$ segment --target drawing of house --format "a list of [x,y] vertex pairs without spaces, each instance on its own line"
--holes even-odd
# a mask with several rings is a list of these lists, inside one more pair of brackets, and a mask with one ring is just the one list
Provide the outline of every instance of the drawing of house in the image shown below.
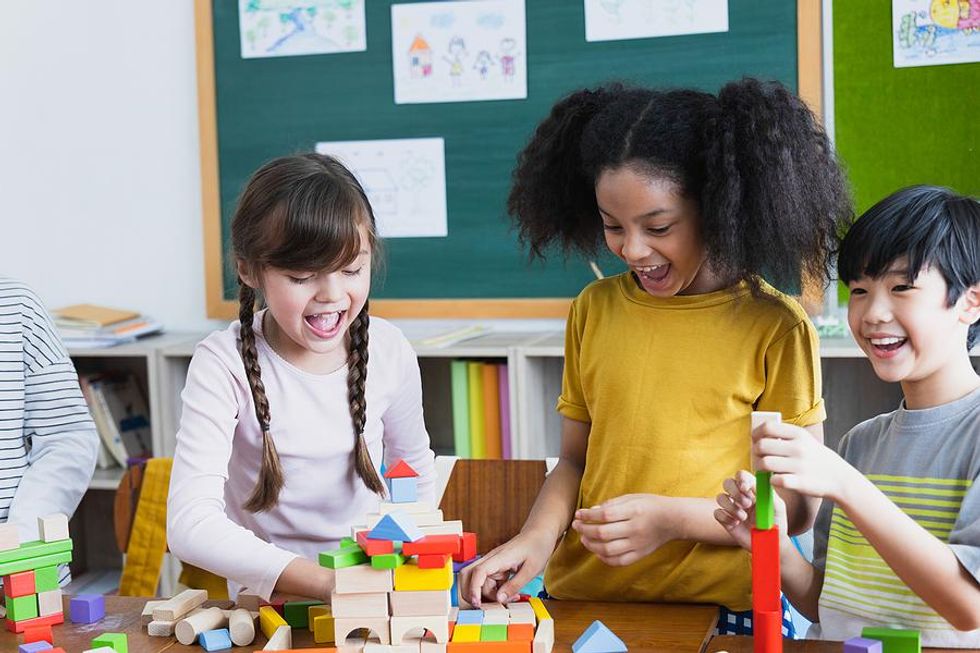
[[409,49],[410,74],[412,78],[426,78],[432,75],[432,50],[427,41],[420,35],[416,35]]

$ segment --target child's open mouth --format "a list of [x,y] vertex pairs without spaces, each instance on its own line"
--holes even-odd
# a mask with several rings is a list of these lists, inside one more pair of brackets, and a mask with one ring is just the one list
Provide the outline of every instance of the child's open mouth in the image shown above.
[[671,267],[669,263],[653,266],[638,266],[634,268],[634,272],[643,288],[650,292],[663,292],[669,285],[669,278]]
[[335,311],[337,312],[322,313],[304,316],[305,321],[315,335],[321,338],[328,339],[336,336],[340,329],[342,321],[345,311]]
[[908,340],[907,338],[895,337],[884,337],[880,338],[869,338],[869,341],[876,354],[883,357],[889,357],[903,347]]

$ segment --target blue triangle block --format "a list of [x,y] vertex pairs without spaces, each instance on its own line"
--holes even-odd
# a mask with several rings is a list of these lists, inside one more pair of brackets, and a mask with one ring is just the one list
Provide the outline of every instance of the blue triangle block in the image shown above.
[[425,536],[423,532],[415,525],[409,513],[403,510],[395,510],[382,517],[368,535],[368,539],[379,539],[415,542]]
[[572,647],[574,653],[627,653],[627,648],[623,641],[619,638],[606,626],[599,620],[593,622],[577,640]]

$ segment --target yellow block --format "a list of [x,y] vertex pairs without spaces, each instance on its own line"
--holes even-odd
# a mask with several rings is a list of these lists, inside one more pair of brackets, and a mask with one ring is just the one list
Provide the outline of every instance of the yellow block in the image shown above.
[[277,629],[281,626],[288,625],[284,618],[270,606],[263,606],[259,608],[260,628],[267,639],[271,638]]
[[551,620],[552,618],[550,614],[545,607],[541,599],[536,597],[531,597],[529,602],[533,610],[538,621],[547,620]]
[[318,613],[314,615],[314,608],[310,607],[310,628],[313,633],[314,643],[333,643],[335,638],[334,627],[335,626],[334,619],[328,606],[316,606],[320,608],[326,607],[326,613]]
[[466,642],[479,642],[481,639],[481,633],[482,627],[478,624],[468,624],[460,625],[456,624],[451,641],[455,643]]
[[443,568],[435,569],[419,569],[415,559],[394,569],[394,591],[425,591],[448,590],[452,588],[453,582],[452,558],[447,558],[447,563]]

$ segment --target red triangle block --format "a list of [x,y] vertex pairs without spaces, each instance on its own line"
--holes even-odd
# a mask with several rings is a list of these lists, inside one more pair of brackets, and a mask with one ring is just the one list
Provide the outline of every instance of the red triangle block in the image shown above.
[[384,478],[409,478],[418,477],[418,473],[407,463],[402,459],[400,459],[389,469],[385,471]]
[[368,556],[382,555],[394,552],[394,543],[392,540],[372,539],[368,538],[369,531],[359,531],[356,535],[357,543]]
[[444,535],[428,535],[415,542],[404,542],[402,552],[405,555],[455,555],[459,553],[461,548],[461,538],[457,535],[446,534]]

